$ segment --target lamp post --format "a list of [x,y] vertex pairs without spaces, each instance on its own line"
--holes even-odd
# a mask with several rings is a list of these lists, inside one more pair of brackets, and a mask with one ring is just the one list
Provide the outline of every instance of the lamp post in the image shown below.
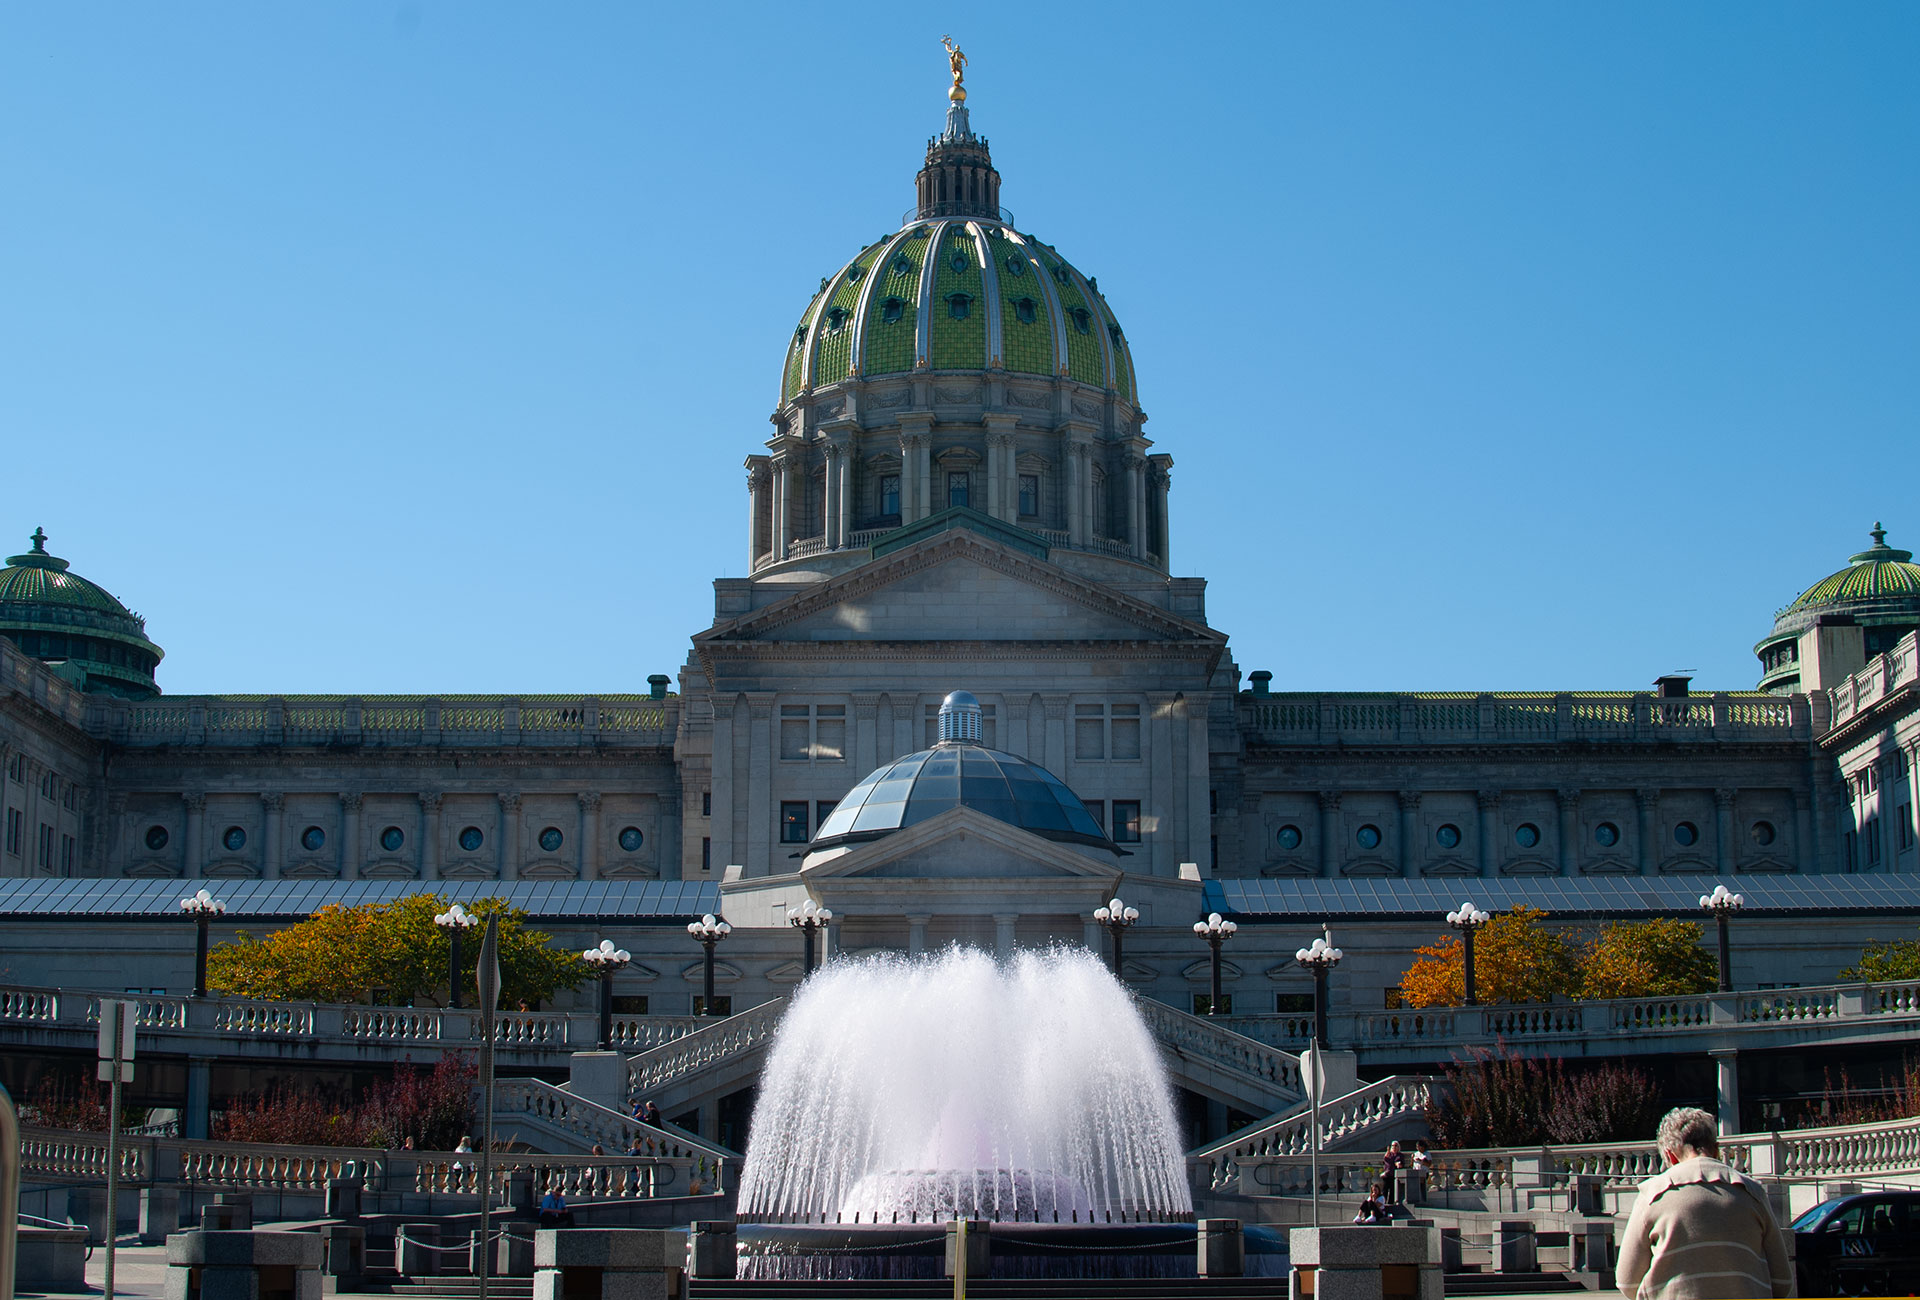
[[1343,952],[1330,943],[1330,927],[1323,926],[1323,934],[1309,945],[1296,951],[1296,962],[1313,974],[1315,987],[1315,1018],[1314,1035],[1309,1055],[1307,1087],[1310,1106],[1310,1170],[1313,1226],[1319,1227],[1319,1199],[1318,1156],[1320,1133],[1318,1118],[1318,1103],[1325,1076],[1322,1057],[1326,1047],[1327,1031],[1328,973],[1342,960]]
[[480,918],[468,912],[459,903],[453,903],[447,911],[437,914],[434,919],[435,924],[450,935],[449,983],[450,987],[449,1008],[461,1009],[461,945],[463,933],[468,929],[480,924]]
[[706,914],[699,921],[688,924],[687,931],[704,947],[704,1014],[710,1017],[714,1015],[715,993],[715,946],[730,934],[732,927],[726,921],[718,919],[712,914]]
[[1477,1005],[1474,959],[1474,941],[1476,932],[1490,920],[1490,914],[1479,909],[1469,902],[1463,902],[1458,910],[1446,913],[1446,920],[1449,925],[1463,934],[1464,1006]]
[[802,934],[804,947],[804,977],[810,977],[816,968],[814,937],[815,931],[824,931],[834,916],[830,909],[819,905],[809,897],[798,907],[790,909],[787,917],[789,924]]
[[623,949],[616,949],[610,940],[603,939],[597,947],[583,951],[582,958],[599,974],[601,985],[598,1050],[605,1051],[611,1049],[612,1007],[613,976],[630,962],[631,954]]
[[1222,945],[1233,936],[1237,929],[1237,923],[1222,918],[1221,913],[1210,913],[1206,920],[1194,923],[1193,930],[1196,935],[1209,945],[1211,952],[1211,997],[1209,1009],[1209,1015],[1222,1015]]
[[1112,940],[1111,970],[1115,979],[1124,982],[1122,959],[1122,938],[1124,931],[1138,920],[1139,916],[1137,909],[1127,906],[1117,895],[1110,902],[1094,911],[1093,916],[1096,922],[1108,931]]
[[1724,885],[1716,885],[1711,894],[1699,896],[1699,905],[1715,916],[1718,932],[1718,944],[1719,992],[1727,993],[1732,991],[1729,929],[1730,916],[1744,906],[1743,895],[1729,891]]
[[201,888],[194,895],[180,900],[180,910],[195,921],[197,926],[196,968],[194,996],[200,999],[206,997],[206,975],[209,946],[209,929],[212,918],[226,912],[225,902],[212,896],[207,889]]

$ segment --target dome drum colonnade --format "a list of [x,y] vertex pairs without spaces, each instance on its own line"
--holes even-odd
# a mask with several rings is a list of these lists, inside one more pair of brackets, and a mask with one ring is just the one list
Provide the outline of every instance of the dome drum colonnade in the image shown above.
[[1172,457],[1148,452],[1126,337],[1097,286],[1047,244],[1016,230],[1002,207],[986,139],[972,134],[965,105],[955,100],[916,180],[919,201],[900,230],[868,246],[819,286],[788,346],[769,454],[749,456],[750,566],[757,573],[826,553],[863,550],[887,533],[957,505],[1034,532],[1051,546],[1103,554],[1168,572],[1167,503]]

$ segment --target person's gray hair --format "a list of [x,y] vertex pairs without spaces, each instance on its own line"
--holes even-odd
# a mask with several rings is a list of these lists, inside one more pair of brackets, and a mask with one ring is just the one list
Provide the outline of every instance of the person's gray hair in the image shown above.
[[1683,1157],[1689,1151],[1697,1154],[1718,1157],[1719,1151],[1716,1118],[1707,1111],[1694,1107],[1680,1107],[1669,1111],[1658,1124],[1656,1143],[1661,1152]]

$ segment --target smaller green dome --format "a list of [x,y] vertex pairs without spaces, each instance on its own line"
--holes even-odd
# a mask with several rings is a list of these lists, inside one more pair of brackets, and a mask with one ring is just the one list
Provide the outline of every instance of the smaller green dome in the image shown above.
[[1791,613],[1813,607],[1868,601],[1920,598],[1920,565],[1912,564],[1913,552],[1886,546],[1884,529],[1877,521],[1870,534],[1876,545],[1850,557],[1848,567],[1825,578],[1808,588],[1785,612]]
[[46,552],[44,530],[36,529],[29,552],[8,557],[0,575],[0,635],[13,642],[21,651],[45,662],[70,665],[85,690],[139,698],[159,693],[154,672],[164,652],[146,637],[144,621],[99,585],[69,571],[69,561]]

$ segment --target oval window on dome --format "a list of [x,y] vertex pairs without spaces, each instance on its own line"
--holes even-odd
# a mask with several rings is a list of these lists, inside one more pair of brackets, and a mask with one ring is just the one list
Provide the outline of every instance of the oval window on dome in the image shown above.
[[1281,849],[1291,851],[1299,848],[1302,842],[1302,834],[1298,827],[1293,825],[1287,825],[1280,828],[1276,835],[1276,841]]
[[950,267],[956,273],[963,273],[969,268],[969,260],[964,252],[956,250],[949,260]]
[[830,332],[837,332],[845,326],[849,313],[842,307],[834,306],[827,313],[827,324]]
[[887,324],[896,323],[903,319],[905,302],[898,297],[891,296],[882,301],[882,322]]
[[1515,843],[1522,848],[1534,848],[1540,843],[1540,832],[1535,824],[1523,823],[1515,830]]
[[1682,846],[1692,846],[1698,841],[1698,831],[1696,826],[1690,822],[1684,821],[1677,824],[1674,829],[1673,836],[1675,841]]
[[389,826],[382,831],[378,841],[383,849],[388,852],[397,852],[403,845],[406,838],[402,829],[396,826]]
[[148,828],[145,834],[144,841],[147,848],[151,851],[158,851],[164,849],[170,840],[169,831],[163,826],[155,825]]
[[1017,255],[1008,255],[1005,260],[1005,264],[1010,274],[1017,278],[1027,275],[1027,267],[1025,261]]
[[914,264],[903,254],[897,254],[890,265],[891,274],[897,276],[906,276],[912,273]]
[[618,842],[622,850],[630,853],[638,851],[644,845],[644,836],[640,828],[629,826],[622,829],[618,837]]
[[1356,832],[1356,842],[1363,849],[1371,850],[1377,848],[1381,841],[1381,833],[1376,826],[1369,824],[1360,827]]
[[301,834],[300,843],[303,848],[309,852],[318,851],[326,844],[326,835],[323,829],[317,826],[308,826]]
[[1618,827],[1612,822],[1601,822],[1595,826],[1593,834],[1596,844],[1604,848],[1609,848],[1617,845],[1620,837]]
[[1461,841],[1461,833],[1457,826],[1449,823],[1439,826],[1435,833],[1436,842],[1443,848],[1448,849],[1457,848]]
[[459,847],[465,852],[474,852],[480,849],[484,842],[484,834],[478,827],[468,826],[461,831],[457,840]]
[[962,293],[955,293],[948,296],[947,300],[950,316],[955,319],[965,319],[969,317],[972,299],[970,295]]
[[231,826],[226,829],[222,837],[222,843],[225,849],[230,852],[238,852],[245,846],[247,839],[246,831],[240,826]]
[[1124,341],[1120,327],[1116,324],[1109,324],[1108,330],[1112,343],[1117,346],[1122,345]]
[[556,827],[549,826],[541,831],[538,838],[539,847],[544,851],[550,852],[558,851],[564,842],[564,837],[561,831]]
[[1037,316],[1037,309],[1035,301],[1029,297],[1023,297],[1015,301],[1015,315],[1020,322],[1030,324],[1035,323]]
[[856,263],[849,268],[847,275],[848,283],[857,283],[864,278],[866,272],[864,267]]
[[1770,846],[1775,842],[1776,836],[1775,830],[1771,823],[1766,821],[1756,821],[1750,829],[1750,837],[1756,845],[1763,847]]
[[1091,314],[1085,307],[1077,307],[1070,310],[1068,314],[1076,330],[1083,335],[1091,334]]

